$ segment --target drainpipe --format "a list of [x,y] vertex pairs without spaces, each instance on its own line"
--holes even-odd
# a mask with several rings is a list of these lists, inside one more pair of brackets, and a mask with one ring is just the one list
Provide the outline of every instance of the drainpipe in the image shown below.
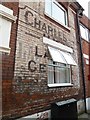
[[[78,33],[77,37],[79,41],[80,46],[81,58],[81,63],[82,67],[81,71],[82,69],[81,73],[82,71],[82,75],[83,89],[84,99],[85,109],[85,113],[87,113],[86,104],[86,92],[85,85],[85,81],[84,68],[84,62],[83,55],[82,46],[82,42],[80,30],[80,26],[79,17],[82,17],[83,13],[82,15],[83,10],[81,9],[80,8],[77,12],[76,16],[77,22],[77,29],[78,27],[77,31]],[[78,36],[79,34],[79,38]]]

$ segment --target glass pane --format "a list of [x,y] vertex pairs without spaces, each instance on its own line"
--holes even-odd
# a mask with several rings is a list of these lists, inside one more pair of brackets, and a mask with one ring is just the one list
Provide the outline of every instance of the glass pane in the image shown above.
[[[59,83],[57,84],[64,83],[70,83],[70,66],[68,65],[57,63],[53,64],[53,63],[49,64],[48,67],[48,84],[52,84]],[[52,67],[51,65],[52,64]]]
[[86,29],[86,40],[89,41],[89,32],[87,28]]
[[80,29],[82,38],[84,38],[86,40],[85,28],[81,25],[80,24]]
[[88,36],[89,42],[90,40],[90,31]]
[[70,68],[66,68],[66,82],[69,83],[70,83],[70,71],[71,73]]
[[0,46],[4,47],[9,48],[9,42],[10,38],[11,26],[11,22],[7,20],[0,17]]
[[65,25],[65,20],[66,22],[65,18],[66,20],[65,15],[65,11],[63,10],[58,6],[54,3],[52,3],[52,17],[54,18]]
[[63,63],[67,64],[66,63],[66,62],[63,56],[60,52],[60,50],[54,48],[48,47],[49,49],[50,54],[53,60],[53,61]]
[[56,67],[55,68],[55,79],[56,83],[70,83],[70,67],[69,69],[66,65],[57,63],[57,65],[60,65]]
[[55,77],[56,81],[55,79],[56,83],[66,83],[66,77],[65,72],[65,68],[61,68],[57,67],[55,69],[56,74],[55,72]]
[[45,0],[45,13],[46,13],[51,16],[51,0]]
[[55,67],[51,66],[52,63],[53,66],[53,62],[49,60],[49,63],[50,65],[48,65],[48,84],[53,84],[54,82],[54,68]]

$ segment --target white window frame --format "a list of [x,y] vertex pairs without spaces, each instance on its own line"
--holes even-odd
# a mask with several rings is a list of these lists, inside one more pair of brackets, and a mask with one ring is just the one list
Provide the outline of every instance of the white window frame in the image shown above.
[[[73,53],[73,49],[69,47],[66,46],[60,43],[58,43],[50,39],[48,39],[49,38],[43,37],[43,42],[44,44],[48,45],[48,49],[50,47],[54,48],[54,49],[58,49],[59,51],[62,51],[65,52],[67,54],[68,53],[69,55]],[[49,87],[60,87],[60,86],[73,86],[73,84],[71,82],[73,81],[71,80],[71,75],[70,75],[70,83],[59,83],[59,84],[57,84],[55,83],[55,84],[48,84]],[[77,64],[75,62],[69,64],[70,66],[72,65],[73,66],[73,65],[76,66]],[[53,53],[50,54],[51,57],[53,61],[55,59],[53,58]],[[64,56],[63,57],[65,58],[66,61],[66,63],[64,62],[65,64],[68,64],[68,59],[65,58]],[[59,61],[58,60],[56,61],[58,63]],[[70,68],[71,69],[71,67]],[[50,52],[50,51],[49,52]],[[62,52],[61,52],[62,53]],[[57,53],[58,54],[58,53]],[[55,61],[54,62],[55,62]],[[71,73],[70,73],[71,74]]]
[[[59,23],[63,26],[67,28],[68,29],[69,29],[68,24],[67,15],[67,11],[63,8],[65,7],[63,7],[55,0],[45,0],[45,10],[45,14],[48,16],[52,19]],[[53,2],[56,6],[57,5],[58,8],[59,6],[60,10],[64,11],[65,14],[63,15],[65,16],[64,19],[65,24],[64,25],[61,21],[57,20],[54,16],[53,18],[52,11],[53,8],[52,7],[51,5],[51,11],[49,15],[49,13],[47,13],[46,7],[47,3],[46,2],[48,2],[49,3],[50,1],[52,6]]]
[[[71,82],[71,66],[69,64],[68,68],[66,65],[65,68],[65,69],[69,68],[69,72],[68,70],[69,74],[69,79],[70,77],[69,82],[67,82],[63,83],[65,82],[61,83],[63,82],[59,83],[55,82],[56,78],[54,75],[55,75],[54,72],[56,71],[53,71],[53,83],[49,83],[50,81],[49,82],[49,77],[50,73],[48,76],[48,86],[50,87],[54,87],[67,86],[73,86],[73,84]],[[48,64],[48,67],[52,66],[54,70],[54,66],[55,67],[59,68],[60,66],[53,64]],[[55,63],[57,63],[56,61]],[[65,65],[64,63],[63,65]],[[64,67],[63,66],[63,68],[64,68]],[[49,72],[49,71],[48,70],[48,72]],[[67,76],[66,75],[66,77],[67,77]],[[59,78],[59,80],[60,80],[60,79]]]
[[[87,28],[83,25],[80,23],[80,31],[82,39],[83,39],[89,42],[89,39],[90,33],[88,29],[89,28]],[[85,37],[81,34],[83,34],[81,28],[82,27],[84,29],[85,33],[84,32],[85,36]]]
[[[0,20],[1,20],[0,30],[1,29],[0,31],[1,31],[1,38],[2,39],[0,44],[0,52],[10,53],[9,41],[10,42],[10,35],[11,35],[11,26],[12,26],[12,22],[15,22],[16,21],[16,16],[13,16],[13,10],[10,9],[6,7],[1,4],[0,4]],[[7,33],[3,31],[2,27],[3,28],[2,26],[3,26],[4,23],[3,22],[7,23],[7,25],[10,28],[7,30]],[[8,34],[6,35],[7,36],[7,39],[5,37],[3,37],[3,33],[5,34],[5,33]],[[5,43],[7,41],[7,45]],[[6,28],[5,28],[6,29]],[[4,40],[3,39],[4,39]],[[2,42],[3,41],[3,42]]]

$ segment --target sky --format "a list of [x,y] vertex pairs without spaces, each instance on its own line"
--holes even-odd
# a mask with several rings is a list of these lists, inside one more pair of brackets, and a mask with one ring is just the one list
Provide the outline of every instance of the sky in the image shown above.
[[86,1],[82,0],[77,0],[84,9],[85,9],[84,14],[88,17],[90,17],[90,15],[88,14],[90,14],[89,10],[90,12],[90,0],[84,0]]

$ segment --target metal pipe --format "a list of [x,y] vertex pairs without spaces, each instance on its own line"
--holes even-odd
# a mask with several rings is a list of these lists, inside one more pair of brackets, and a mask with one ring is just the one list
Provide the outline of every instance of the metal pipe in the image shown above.
[[[81,14],[81,10],[80,8],[77,12],[76,16],[77,22],[77,26],[78,30],[77,28],[79,36],[77,36],[80,43],[80,47],[81,57],[81,64],[82,70],[81,68],[82,72],[81,70],[82,74],[82,75],[83,89],[84,99],[85,109],[85,113],[87,113],[86,104],[86,92],[85,85],[85,81],[84,68],[84,62],[83,55],[82,46],[82,42],[80,30],[80,25],[79,18]],[[82,15],[83,15],[83,14],[82,13]]]

